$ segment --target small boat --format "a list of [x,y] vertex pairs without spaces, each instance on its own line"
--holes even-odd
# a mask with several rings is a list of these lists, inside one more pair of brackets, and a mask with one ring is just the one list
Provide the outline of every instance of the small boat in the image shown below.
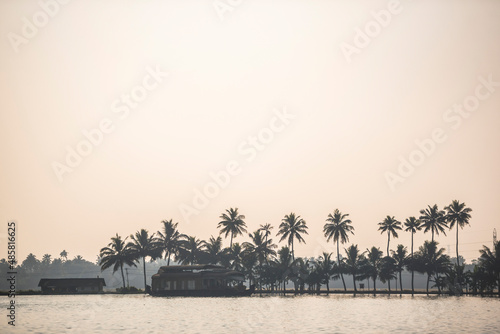
[[253,284],[249,290],[243,283],[246,279],[242,273],[216,265],[173,265],[171,266],[161,266],[157,273],[152,276],[152,285],[149,293],[153,296],[197,296],[214,297],[223,296],[227,297],[236,296],[249,296],[254,292],[255,288]]

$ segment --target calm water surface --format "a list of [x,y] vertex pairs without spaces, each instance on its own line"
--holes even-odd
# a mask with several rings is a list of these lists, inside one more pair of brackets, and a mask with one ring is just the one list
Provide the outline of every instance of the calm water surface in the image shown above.
[[335,333],[352,333],[357,332],[376,333],[399,332],[409,333],[415,332],[454,333],[460,332],[475,333],[498,333],[500,329],[500,299],[475,297],[379,296],[375,297],[364,295],[355,297],[351,295],[221,298],[163,298],[140,295],[89,295],[85,296],[17,296],[16,328],[7,325],[6,314],[7,298],[2,298],[3,313],[0,333],[110,333],[114,332],[131,333]]

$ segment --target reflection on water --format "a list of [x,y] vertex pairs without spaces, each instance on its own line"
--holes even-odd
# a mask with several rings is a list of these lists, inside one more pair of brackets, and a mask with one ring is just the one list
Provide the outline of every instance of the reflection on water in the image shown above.
[[[351,333],[356,332],[383,333],[387,332],[496,333],[500,327],[500,299],[475,297],[377,296],[362,295],[355,297],[351,295],[219,298],[164,298],[139,295],[89,295],[85,296],[17,296],[16,330],[8,327],[4,315],[0,328],[1,333],[109,333],[113,332],[134,333],[263,333]],[[7,305],[5,297],[1,304],[4,311]]]

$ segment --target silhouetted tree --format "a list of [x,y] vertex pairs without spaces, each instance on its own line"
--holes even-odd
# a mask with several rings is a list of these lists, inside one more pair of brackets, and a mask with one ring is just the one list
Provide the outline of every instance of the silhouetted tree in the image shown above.
[[200,261],[206,254],[203,249],[206,243],[202,240],[200,240],[193,236],[187,236],[180,242],[179,253],[178,258],[175,258],[182,264],[190,264],[192,265],[200,262]]
[[445,228],[447,228],[445,212],[441,210],[439,210],[437,205],[433,205],[432,208],[429,204],[428,208],[420,210],[421,215],[419,219],[420,219],[422,228],[424,228],[424,233],[427,233],[430,229],[432,236],[431,241],[434,242],[434,233],[439,234],[440,232],[446,235]]
[[245,232],[247,232],[246,227],[246,223],[244,222],[245,216],[238,213],[238,208],[231,208],[224,213],[219,217],[223,220],[219,222],[217,227],[221,229],[220,234],[224,234],[226,239],[229,234],[231,236],[230,243],[230,249],[232,248],[233,238],[239,235],[241,235]]
[[[413,237],[415,233],[421,229],[420,221],[414,217],[411,217],[407,218],[404,224],[406,228],[405,231],[407,232],[411,232],[411,262],[413,259],[414,252],[413,247]],[[414,270],[411,270],[412,274],[412,279],[411,283],[412,289],[412,296],[414,293]]]
[[480,251],[479,264],[483,267],[485,272],[489,273],[493,280],[491,281],[496,282],[500,297],[500,241],[498,241],[494,244],[493,251],[488,247],[483,245],[483,249]]
[[286,241],[291,248],[292,259],[295,260],[294,251],[294,239],[296,239],[300,242],[305,242],[301,234],[308,234],[307,230],[308,228],[305,221],[299,216],[292,212],[288,215],[283,218],[278,230],[277,236],[282,235],[280,242],[285,239],[289,239]]
[[171,265],[170,264],[170,260],[172,255],[177,256],[178,254],[181,241],[185,236],[180,233],[177,228],[178,223],[173,223],[171,218],[170,220],[166,220],[162,221],[163,228],[162,232],[158,232],[158,238],[162,245],[163,249],[165,253],[165,258],[167,261],[167,266]]
[[352,275],[353,279],[354,291],[357,292],[356,281],[357,276],[360,275],[362,266],[365,265],[366,260],[364,256],[362,252],[361,254],[357,246],[358,245],[352,245],[345,249],[346,253],[346,257],[344,262],[345,264],[346,272]]
[[387,256],[390,256],[389,249],[390,239],[391,233],[395,239],[396,238],[398,237],[397,230],[401,230],[401,223],[394,218],[394,216],[387,216],[382,222],[378,223],[380,232],[383,233],[387,232],[388,237],[387,250]]
[[100,260],[101,272],[108,268],[113,267],[113,275],[120,268],[123,284],[123,288],[126,288],[124,275],[123,270],[123,264],[133,267],[137,267],[134,261],[134,256],[132,252],[132,243],[126,243],[127,237],[123,240],[121,238],[117,233],[116,236],[111,238],[111,242],[105,247],[100,250]]
[[152,261],[153,260],[160,258],[163,250],[161,241],[155,237],[155,234],[149,235],[148,230],[142,229],[134,234],[136,235],[130,235],[132,242],[130,248],[133,259],[139,263],[140,259],[144,260],[143,261],[144,287],[146,291],[146,264],[145,266],[146,257],[150,257]]
[[337,243],[337,265],[340,272],[341,277],[344,289],[346,292],[346,287],[342,271],[342,267],[340,261],[339,241],[343,244],[349,241],[349,233],[354,234],[354,229],[351,224],[352,224],[351,220],[347,219],[350,214],[343,214],[336,208],[333,214],[329,214],[326,220],[328,223],[325,224],[323,230],[324,234],[329,242],[333,237],[333,241]]
[[465,203],[461,203],[457,200],[453,200],[451,204],[445,208],[446,212],[447,210],[446,219],[449,224],[450,231],[456,224],[456,246],[457,262],[457,266],[460,266],[459,259],[459,247],[458,238],[459,226],[462,230],[465,225],[469,225],[469,221],[471,217],[470,213],[473,210],[467,207],[466,207]]
[[402,284],[402,272],[407,264],[407,249],[404,245],[400,244],[397,247],[396,251],[392,251],[392,256],[395,261],[395,267],[396,271],[399,275],[400,290],[401,292],[403,291]]
[[369,251],[367,248],[367,259],[368,263],[367,268],[367,273],[369,277],[373,280],[373,287],[375,293],[376,291],[376,280],[378,276],[380,269],[380,264],[382,259],[383,253],[380,249],[376,247],[372,247]]

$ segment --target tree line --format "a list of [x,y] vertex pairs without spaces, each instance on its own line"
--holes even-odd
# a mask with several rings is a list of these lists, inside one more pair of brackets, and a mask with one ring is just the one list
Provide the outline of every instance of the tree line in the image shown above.
[[[305,243],[308,227],[305,220],[293,212],[284,216],[276,234],[280,242],[285,241],[287,245],[280,248],[273,241],[272,224],[264,224],[249,234],[250,242],[233,242],[235,238],[248,233],[244,215],[240,214],[238,208],[231,208],[222,213],[218,224],[219,236],[212,236],[207,241],[181,233],[173,220],[164,220],[160,231],[150,234],[145,228],[124,238],[116,234],[108,245],[100,250],[100,261],[101,271],[112,267],[113,273],[120,270],[125,289],[123,266],[136,266],[142,262],[144,277],[144,284],[146,288],[146,258],[153,260],[164,258],[169,266],[171,259],[181,264],[218,264],[244,273],[250,283],[258,284],[261,289],[285,290],[287,282],[292,281],[298,291],[319,291],[324,284],[329,292],[329,280],[342,279],[344,291],[347,291],[344,275],[352,276],[355,293],[357,281],[369,279],[373,281],[373,291],[376,292],[376,280],[386,283],[390,293],[392,280],[398,280],[402,292],[402,272],[406,269],[412,273],[411,290],[414,294],[414,272],[428,275],[426,289],[428,294],[430,283],[441,292],[462,293],[464,288],[474,293],[492,292],[500,286],[500,247],[497,242],[492,249],[485,246],[480,251],[479,260],[473,271],[464,272],[464,264],[459,263],[459,230],[470,223],[472,210],[463,203],[455,200],[441,211],[436,204],[421,210],[419,217],[409,217],[402,223],[393,216],[388,216],[378,223],[378,230],[382,233],[387,233],[387,247],[385,256],[379,248],[374,246],[363,251],[354,244],[350,245],[341,253],[340,246],[349,242],[349,237],[354,235],[354,228],[348,214],[344,214],[337,209],[328,215],[323,230],[326,240],[337,244],[336,262],[332,253],[325,252],[317,258],[295,258],[294,243]],[[456,228],[456,245],[457,263],[452,263],[434,237]],[[398,238],[398,231],[411,232],[411,249],[399,243],[394,250],[390,249],[391,238]],[[431,240],[425,242],[414,251],[413,236],[420,231],[431,233]],[[229,247],[223,247],[222,235],[230,239]]]

